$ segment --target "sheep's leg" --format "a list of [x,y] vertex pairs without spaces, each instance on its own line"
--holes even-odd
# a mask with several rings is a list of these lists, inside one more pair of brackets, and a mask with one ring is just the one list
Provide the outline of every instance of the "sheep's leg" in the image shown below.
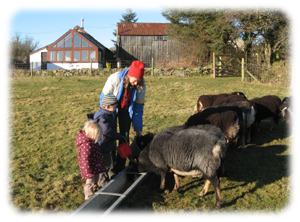
[[270,131],[272,131],[276,124],[275,120],[273,120],[272,125],[270,129]]
[[211,181],[209,180],[207,180],[202,190],[202,191],[197,195],[201,197],[205,195],[208,191],[211,184]]
[[247,132],[247,137],[246,142],[249,143],[250,143],[251,139],[251,128],[246,130]]
[[260,122],[261,121],[257,122],[257,132],[261,131],[260,130]]
[[220,186],[220,181],[218,177],[217,176],[212,179],[211,180],[212,185],[213,185],[216,196],[216,206],[214,207],[219,208],[220,208],[222,203],[221,193]]
[[177,192],[179,188],[179,180],[178,175],[174,173],[174,177],[175,183],[173,190],[173,192]]
[[163,191],[165,187],[165,182],[166,172],[161,172],[161,178],[160,191]]
[[245,148],[245,134],[243,131],[241,138],[241,144],[242,148]]

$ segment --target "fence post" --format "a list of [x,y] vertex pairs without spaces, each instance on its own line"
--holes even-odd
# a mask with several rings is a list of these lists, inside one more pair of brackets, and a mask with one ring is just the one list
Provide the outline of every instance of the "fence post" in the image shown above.
[[215,52],[213,52],[213,78],[216,78],[216,67],[215,56]]
[[33,62],[31,62],[31,79],[33,76]]
[[292,76],[292,88],[296,87],[295,86],[295,63],[293,63]]
[[151,71],[151,75],[154,76],[154,58],[152,56],[152,60],[151,64],[152,62],[151,67],[152,67]]
[[90,75],[92,75],[92,58],[90,61]]
[[242,80],[243,82],[244,80],[244,75],[245,71],[244,66],[244,58],[242,58],[241,68]]

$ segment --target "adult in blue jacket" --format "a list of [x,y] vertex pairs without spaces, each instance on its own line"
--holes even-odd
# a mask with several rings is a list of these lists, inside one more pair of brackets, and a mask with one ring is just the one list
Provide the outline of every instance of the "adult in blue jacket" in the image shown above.
[[[143,121],[143,113],[145,97],[146,87],[144,80],[144,65],[141,61],[137,61],[133,61],[129,68],[126,69],[119,72],[114,73],[109,76],[100,95],[100,107],[102,107],[102,98],[109,93],[111,93],[117,98],[118,102],[117,116],[118,116],[120,134],[126,138],[129,143],[129,134],[131,123],[137,136],[142,135]],[[122,170],[125,166],[126,159],[122,159],[118,154],[114,171],[117,173]],[[125,142],[124,140],[121,140],[120,143]]]

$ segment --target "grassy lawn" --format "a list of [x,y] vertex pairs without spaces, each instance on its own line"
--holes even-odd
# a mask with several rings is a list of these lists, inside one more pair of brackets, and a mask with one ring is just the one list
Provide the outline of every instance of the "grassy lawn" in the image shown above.
[[[74,144],[76,135],[86,120],[86,114],[97,111],[99,107],[99,97],[107,77],[98,77],[81,77],[61,78],[51,77],[17,78],[11,79],[10,96],[10,184],[10,201],[17,210],[45,212],[53,211],[58,212],[72,212],[84,202],[83,187],[85,182],[81,177],[77,160],[77,148]],[[229,149],[225,165],[229,176],[221,177],[221,189],[223,201],[223,208],[218,212],[227,211],[281,211],[288,205],[290,194],[290,184],[289,165],[291,137],[287,126],[283,121],[270,133],[271,122],[267,120],[262,122],[260,131],[245,149]],[[250,99],[270,94],[279,96],[281,99],[290,93],[288,88],[278,86],[244,83],[238,78],[219,78],[215,79],[203,77],[154,77],[146,76],[147,89],[144,113],[144,134],[148,132],[156,133],[171,126],[183,124],[193,112],[198,97],[203,94],[229,93],[235,91],[242,91]],[[199,211],[214,211],[215,195],[212,188],[205,197],[200,198],[196,195],[204,184],[204,180],[190,177],[180,177],[180,183],[182,188],[178,194],[171,193],[174,182],[171,174],[167,176],[167,190],[163,193],[157,193],[160,180],[159,176],[152,174],[147,181],[134,191],[130,197],[122,203],[121,210],[139,210],[155,212],[178,211],[182,212]],[[135,136],[132,129],[131,140]]]

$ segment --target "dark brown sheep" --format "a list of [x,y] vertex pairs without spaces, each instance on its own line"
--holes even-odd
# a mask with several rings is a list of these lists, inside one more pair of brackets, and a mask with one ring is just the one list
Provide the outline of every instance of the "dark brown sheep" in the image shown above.
[[230,94],[225,94],[209,95],[202,95],[198,98],[197,103],[195,107],[195,113],[197,113],[203,111],[205,109],[213,106],[213,104],[217,99],[226,97],[232,95],[239,95],[244,98],[246,98],[244,94],[245,93],[239,92],[234,92]]

